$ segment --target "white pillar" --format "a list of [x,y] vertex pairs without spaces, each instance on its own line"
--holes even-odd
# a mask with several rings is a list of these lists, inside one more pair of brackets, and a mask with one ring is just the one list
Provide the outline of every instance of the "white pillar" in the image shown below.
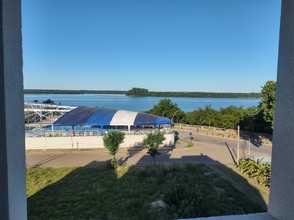
[[27,218],[25,187],[25,156],[24,133],[24,108],[23,93],[22,58],[21,31],[21,4],[20,0],[0,0],[1,11],[0,18],[0,25],[1,29],[0,36],[0,97],[0,218],[4,220],[24,220]]
[[274,130],[272,160],[272,176],[269,212],[275,218],[283,220],[294,220],[294,0],[282,0],[282,10],[280,32],[279,59],[278,62],[277,98],[276,105],[275,126]]
[[238,124],[237,131],[237,162],[239,165],[240,157],[240,127]]

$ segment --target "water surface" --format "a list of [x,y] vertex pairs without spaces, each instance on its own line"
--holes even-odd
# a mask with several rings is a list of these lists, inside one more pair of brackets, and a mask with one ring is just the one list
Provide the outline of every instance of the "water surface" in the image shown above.
[[[50,99],[56,102],[57,104],[73,106],[93,106],[109,108],[120,109],[135,111],[145,111],[151,108],[160,101],[164,97],[133,97],[122,95],[98,95],[94,94],[72,95],[65,95],[48,94],[44,95],[24,95],[25,102],[32,102],[35,100],[42,101]],[[219,109],[224,107],[233,106],[237,106],[248,107],[257,106],[260,100],[255,98],[201,98],[179,97],[169,97],[173,102],[177,103],[180,108],[184,111],[191,111],[196,109],[205,107],[209,105],[215,109]]]

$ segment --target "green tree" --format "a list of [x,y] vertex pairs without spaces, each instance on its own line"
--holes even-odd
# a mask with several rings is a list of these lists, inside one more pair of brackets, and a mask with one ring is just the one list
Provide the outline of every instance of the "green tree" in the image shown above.
[[147,96],[149,92],[148,89],[140,88],[132,88],[131,90],[127,91],[126,95],[127,94],[129,96]]
[[54,105],[55,103],[53,100],[49,99],[46,100],[41,103],[46,104],[50,104]]
[[160,102],[151,109],[148,112],[148,113],[160,116],[167,117],[171,119],[175,122],[180,122],[184,119],[185,115],[183,111],[178,107],[176,103],[174,103],[169,99],[161,99]]
[[104,135],[103,139],[104,145],[108,150],[112,157],[111,162],[111,164],[113,168],[117,168],[117,163],[116,154],[119,148],[119,145],[123,142],[124,138],[124,133],[117,131],[111,131]]
[[219,114],[220,113],[209,106],[206,106],[208,107],[198,109],[191,112],[187,112],[186,115],[185,119],[186,123],[194,125],[200,125],[213,126],[217,126],[217,125]]
[[276,97],[276,82],[274,81],[267,81],[265,85],[263,87],[261,93],[261,101],[260,105],[261,109],[263,112],[263,117],[266,122],[273,130],[274,124],[275,105]]
[[259,109],[255,107],[246,108],[231,106],[224,108],[219,109],[221,110],[216,110],[209,106],[198,109],[191,112],[187,112],[185,115],[185,122],[192,125],[201,125],[217,127],[229,129],[236,129],[238,124],[242,123],[241,127],[247,130],[255,131],[255,128],[252,123],[258,122],[259,128],[258,126],[259,132],[263,124],[255,116],[259,113]]
[[153,158],[154,164],[155,162],[155,158],[159,153],[158,149],[159,149],[160,144],[162,144],[165,139],[164,135],[160,132],[154,132],[156,133],[151,133],[147,135],[143,142],[145,149],[146,147],[148,151],[146,152]]

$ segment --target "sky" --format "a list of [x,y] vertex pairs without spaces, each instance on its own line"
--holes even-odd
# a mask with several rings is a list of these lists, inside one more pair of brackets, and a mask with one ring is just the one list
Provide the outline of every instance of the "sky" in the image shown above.
[[266,81],[276,79],[280,10],[280,0],[139,0],[23,0],[22,13],[24,76],[24,88],[29,89],[84,89],[107,90],[127,90],[133,87],[140,87],[158,91],[194,91],[235,92],[258,92]]

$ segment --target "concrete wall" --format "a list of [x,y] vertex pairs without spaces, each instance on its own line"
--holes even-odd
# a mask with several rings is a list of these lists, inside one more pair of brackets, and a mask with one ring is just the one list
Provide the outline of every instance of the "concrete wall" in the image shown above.
[[278,71],[276,112],[275,119],[275,125],[273,141],[272,166],[272,178],[269,211],[275,218],[283,220],[294,220],[294,0],[282,0],[282,13],[280,31],[280,41],[279,52]]
[[[26,137],[26,150],[43,149],[87,149],[100,148],[104,148],[103,141],[103,136],[80,136],[78,137]],[[142,145],[144,139],[147,135],[125,135],[124,141],[120,147],[125,148],[131,147],[138,146]],[[167,146],[174,145],[174,134],[165,134],[165,139],[163,144]]]

